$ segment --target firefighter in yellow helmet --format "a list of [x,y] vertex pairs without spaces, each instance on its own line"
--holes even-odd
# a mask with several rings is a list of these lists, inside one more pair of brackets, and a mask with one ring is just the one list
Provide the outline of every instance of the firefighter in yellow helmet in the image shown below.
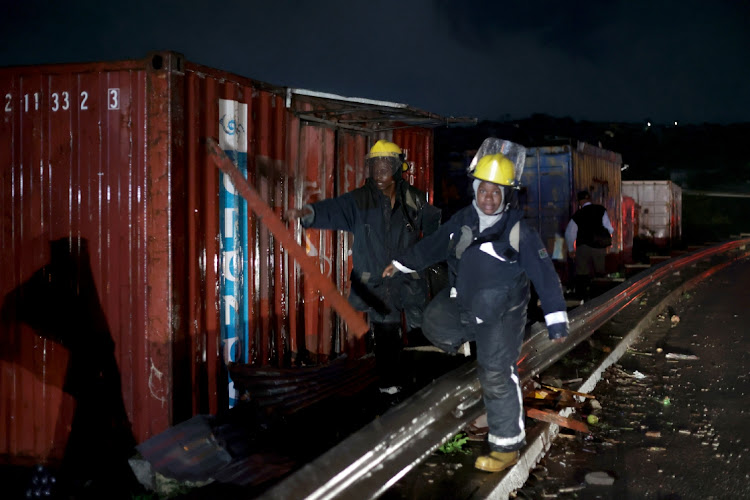
[[409,273],[396,280],[386,280],[381,277],[382,269],[397,255],[407,250],[423,236],[433,233],[440,225],[440,210],[427,203],[426,195],[403,179],[402,174],[408,166],[401,148],[393,142],[379,140],[371,148],[365,159],[369,174],[363,186],[337,197],[307,204],[300,209],[287,211],[287,218],[300,218],[303,228],[340,230],[354,233],[352,252],[353,263],[349,301],[357,310],[367,312],[371,328],[370,340],[374,340],[374,348],[381,392],[389,396],[399,393],[403,384],[399,360],[403,344],[401,332],[402,311],[406,319],[407,339],[412,343],[423,337],[421,331],[422,315],[428,299],[427,285],[424,273]]
[[454,354],[465,342],[476,341],[476,353],[488,421],[490,454],[476,458],[475,467],[492,472],[500,471],[516,463],[525,441],[524,419],[521,388],[516,364],[521,349],[532,282],[540,297],[550,340],[561,343],[569,332],[566,306],[559,278],[538,233],[523,221],[523,212],[518,206],[516,192],[525,159],[525,147],[491,137],[483,142],[469,168],[474,194],[472,204],[460,210],[437,231],[398,256],[383,272],[383,277],[421,269],[446,259],[450,272],[450,287],[437,294],[425,311],[423,332],[435,346]]
[[400,147],[395,144],[395,143],[383,140],[378,140],[372,147],[369,153],[365,158],[372,164],[375,159],[387,159],[394,170],[394,174],[408,170],[408,165],[405,160],[405,156]]

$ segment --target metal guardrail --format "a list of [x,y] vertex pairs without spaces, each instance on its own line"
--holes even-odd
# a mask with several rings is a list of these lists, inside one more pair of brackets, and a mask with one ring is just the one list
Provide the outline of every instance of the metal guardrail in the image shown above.
[[[462,366],[440,378],[300,469],[260,497],[264,499],[345,499],[360,500],[377,498],[434,451],[439,446],[484,412],[476,361]],[[586,304],[573,310],[569,316],[570,334],[565,344],[555,344],[548,341],[546,327],[540,323],[533,324],[523,346],[519,366],[523,385],[527,385],[533,377],[553,364],[629,304],[669,275],[715,258],[721,258],[723,262],[750,254],[750,239],[742,239],[712,246],[661,263],[644,271]]]

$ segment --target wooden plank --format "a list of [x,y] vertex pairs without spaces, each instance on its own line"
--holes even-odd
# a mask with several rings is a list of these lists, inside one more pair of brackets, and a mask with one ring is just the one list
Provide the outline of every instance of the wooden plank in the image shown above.
[[589,429],[586,423],[571,418],[561,417],[558,413],[548,410],[544,410],[533,408],[526,408],[526,415],[534,419],[555,424],[561,427],[569,428],[578,432],[589,433]]
[[288,254],[296,260],[306,277],[331,304],[336,311],[347,324],[356,338],[360,338],[369,331],[369,327],[361,315],[347,301],[332,282],[320,272],[318,262],[307,255],[306,251],[295,240],[279,217],[265,202],[221,149],[216,141],[212,138],[206,139],[210,162],[229,176],[236,190],[247,202],[248,206],[281,244]]

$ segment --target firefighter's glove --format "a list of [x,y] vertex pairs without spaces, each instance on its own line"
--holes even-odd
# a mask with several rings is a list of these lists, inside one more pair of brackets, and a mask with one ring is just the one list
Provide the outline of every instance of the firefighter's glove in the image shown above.
[[551,325],[547,325],[549,339],[551,340],[564,339],[568,334],[568,326],[567,321],[563,323],[556,323]]

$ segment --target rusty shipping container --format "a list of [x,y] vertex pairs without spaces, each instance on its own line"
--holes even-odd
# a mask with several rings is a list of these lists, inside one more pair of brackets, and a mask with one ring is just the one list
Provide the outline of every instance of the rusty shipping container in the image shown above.
[[564,262],[565,254],[562,242],[566,226],[577,208],[577,191],[586,190],[591,193],[592,202],[605,206],[615,231],[612,246],[608,248],[607,265],[608,271],[613,272],[622,262],[623,242],[621,216],[621,155],[583,142],[577,142],[575,146],[567,145],[529,148],[521,182],[522,186],[521,200],[525,211],[525,219],[536,228],[554,259],[558,260],[557,267],[563,281],[567,279]]
[[[432,195],[432,127],[445,122],[441,117],[403,105],[273,86],[185,61],[181,55],[165,51],[140,60],[26,67],[0,68],[0,95],[4,97],[0,124],[1,226],[2,306],[0,374],[0,453],[7,460],[58,460],[83,411],[98,411],[97,419],[120,418],[137,442],[141,441],[196,413],[216,413],[233,395],[222,359],[259,366],[288,366],[303,352],[311,362],[325,362],[333,354],[347,352],[347,331],[326,300],[319,297],[284,251],[208,160],[204,140],[210,136],[218,141],[276,213],[305,202],[338,195],[362,184],[366,176],[363,156],[378,138],[392,139],[407,151],[408,181]],[[294,228],[299,242],[319,261],[321,270],[346,294],[351,267],[349,235]],[[363,354],[360,345],[349,355]]]

